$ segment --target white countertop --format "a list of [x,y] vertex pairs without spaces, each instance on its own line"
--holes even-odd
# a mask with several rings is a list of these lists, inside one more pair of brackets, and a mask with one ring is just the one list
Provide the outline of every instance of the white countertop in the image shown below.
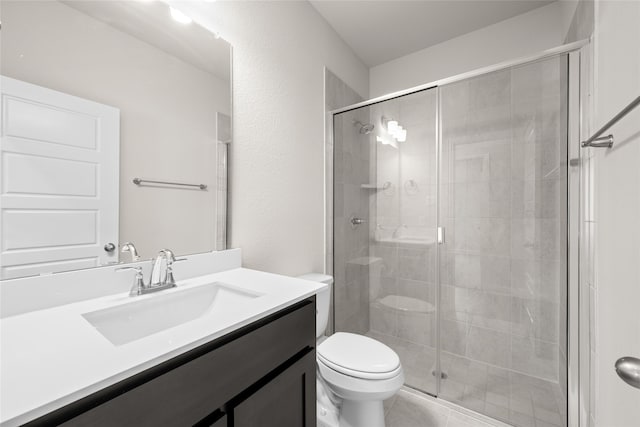
[[[327,285],[319,283],[241,268],[230,270],[178,282],[178,288],[132,298],[126,293],[111,295],[0,319],[0,424],[5,427],[20,425],[88,395],[266,316],[314,294]],[[219,281],[264,295],[236,306],[206,314],[197,319],[120,346],[115,346],[86,321],[82,314],[128,302],[149,298],[163,293],[177,291],[181,288]]]

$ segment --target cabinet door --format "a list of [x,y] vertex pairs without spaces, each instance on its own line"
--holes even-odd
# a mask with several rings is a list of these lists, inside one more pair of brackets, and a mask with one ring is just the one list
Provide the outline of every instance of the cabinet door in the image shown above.
[[227,427],[228,424],[227,417],[225,414],[223,417],[219,419],[210,426],[211,427]]
[[316,368],[315,351],[311,351],[235,407],[233,411],[233,427],[316,427]]

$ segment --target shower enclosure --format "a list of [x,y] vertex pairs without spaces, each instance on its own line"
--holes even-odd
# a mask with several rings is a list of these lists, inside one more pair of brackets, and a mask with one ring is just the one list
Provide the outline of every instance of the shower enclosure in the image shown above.
[[384,100],[347,108],[333,114],[333,220],[334,330],[366,334],[390,346],[399,354],[405,373],[406,385],[516,426],[567,425],[568,149],[569,53],[564,53],[423,89]]

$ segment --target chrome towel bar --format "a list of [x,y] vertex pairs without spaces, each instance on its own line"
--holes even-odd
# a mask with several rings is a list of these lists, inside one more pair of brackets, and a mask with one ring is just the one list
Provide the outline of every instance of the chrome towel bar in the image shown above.
[[613,146],[614,139],[612,135],[601,137],[602,134],[640,104],[640,96],[634,99],[634,100],[603,126],[588,139],[581,143],[581,147],[610,148]]
[[135,178],[132,180],[134,184],[139,185],[144,184],[142,183],[160,184],[180,186],[190,187],[194,187],[198,188],[202,190],[206,190],[207,189],[207,185],[203,184],[192,184],[172,182],[161,181],[149,180],[139,178]]

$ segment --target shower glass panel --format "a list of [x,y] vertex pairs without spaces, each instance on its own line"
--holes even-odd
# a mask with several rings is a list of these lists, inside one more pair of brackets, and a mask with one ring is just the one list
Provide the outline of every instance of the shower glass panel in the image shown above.
[[[390,346],[401,358],[407,385],[515,426],[552,425],[567,426],[567,264],[568,192],[567,182],[568,54],[563,54],[356,108],[334,115],[334,220],[335,330],[366,334]],[[437,226],[444,228],[444,242],[437,244]]]
[[[366,334],[388,345],[398,353],[405,372],[406,384],[432,394],[436,394],[436,382],[433,374],[436,370],[436,296],[437,158],[437,95],[435,90],[427,90],[340,114],[334,115],[334,157],[335,165],[334,211],[335,330]],[[361,224],[353,224],[354,218],[367,221]]]
[[567,138],[568,56],[564,55],[441,86],[441,129],[442,161],[440,215],[448,237],[441,247],[441,366],[446,379],[442,379],[439,396],[468,408],[519,426],[547,423],[565,425],[566,416],[567,160]]

